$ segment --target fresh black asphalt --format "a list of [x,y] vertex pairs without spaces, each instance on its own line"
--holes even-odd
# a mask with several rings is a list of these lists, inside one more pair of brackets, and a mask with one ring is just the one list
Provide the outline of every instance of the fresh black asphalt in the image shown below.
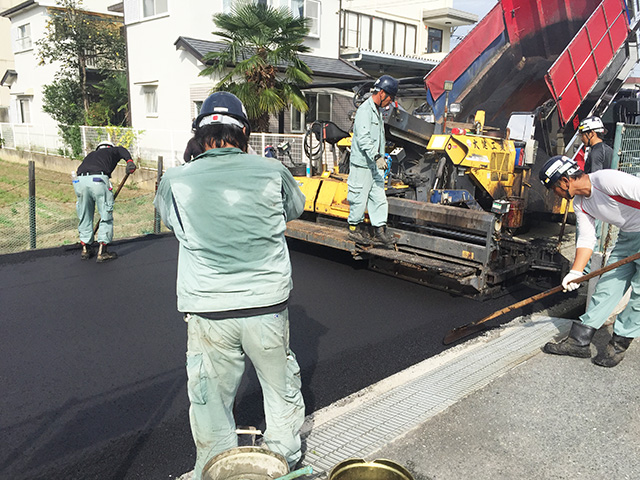
[[[103,264],[81,260],[77,246],[0,256],[0,480],[54,479],[172,479],[193,468],[194,451],[189,428],[185,370],[186,327],[176,308],[175,283],[178,243],[171,234],[119,242],[112,248],[121,256],[117,261]],[[290,242],[294,276],[294,290],[290,301],[291,345],[301,365],[308,414],[442,351],[444,335],[452,328],[476,320],[535,292],[524,287],[492,301],[478,302],[369,271],[345,253]],[[255,374],[249,371],[235,405],[238,424],[263,428],[261,398]]]

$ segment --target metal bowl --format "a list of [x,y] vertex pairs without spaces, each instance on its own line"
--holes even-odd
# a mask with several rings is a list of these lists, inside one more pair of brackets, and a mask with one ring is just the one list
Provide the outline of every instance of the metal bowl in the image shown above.
[[339,463],[330,471],[329,480],[413,480],[412,475],[402,466],[392,461],[384,459],[379,459],[369,462],[359,458],[352,458]]
[[286,459],[281,455],[264,448],[249,446],[243,446],[230,449],[217,455],[207,462],[203,470],[203,480],[272,480],[287,474],[289,469]]

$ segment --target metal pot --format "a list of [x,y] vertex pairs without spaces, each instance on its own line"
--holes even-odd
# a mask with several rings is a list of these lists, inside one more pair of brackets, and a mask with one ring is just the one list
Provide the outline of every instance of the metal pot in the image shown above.
[[207,462],[203,470],[203,480],[272,480],[289,473],[289,468],[286,459],[281,455],[264,448],[252,446],[244,446],[230,449],[217,455]]
[[329,480],[413,480],[412,475],[402,466],[392,461],[384,459],[378,459],[368,463],[365,459],[353,458],[338,463],[331,471],[329,476]]

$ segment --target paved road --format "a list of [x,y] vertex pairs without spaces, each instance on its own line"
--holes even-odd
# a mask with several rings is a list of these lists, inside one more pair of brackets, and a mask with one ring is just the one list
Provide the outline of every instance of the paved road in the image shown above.
[[[0,389],[0,479],[171,479],[193,468],[194,452],[188,425],[184,364],[186,328],[175,306],[176,240],[170,235],[120,243],[114,248],[122,258],[106,265],[79,261],[79,250],[59,249],[0,257]],[[451,328],[482,317],[533,292],[524,289],[483,304],[365,270],[344,254],[292,243],[294,290],[290,304],[292,345],[303,371],[304,394],[308,414],[443,350],[442,338]],[[254,375],[242,384],[236,408],[239,425],[261,426],[261,398]]]

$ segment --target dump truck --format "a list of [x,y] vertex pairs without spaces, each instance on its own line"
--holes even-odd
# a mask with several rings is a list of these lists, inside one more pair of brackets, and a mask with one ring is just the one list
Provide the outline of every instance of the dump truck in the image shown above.
[[[638,0],[567,0],[501,0],[424,80],[426,102],[411,113],[396,103],[383,114],[391,166],[386,185],[389,213],[388,228],[398,241],[395,250],[356,245],[347,238],[347,161],[334,168],[310,168],[310,175],[296,177],[307,199],[304,216],[288,224],[288,237],[350,251],[355,258],[367,261],[371,269],[461,294],[481,298],[493,295],[523,276],[543,272],[561,278],[567,267],[567,260],[557,253],[557,241],[547,238],[523,238],[518,235],[527,227],[527,219],[540,214],[559,214],[570,208],[548,195],[537,180],[540,167],[554,154],[573,155],[578,143],[577,128],[581,118],[604,113],[638,59],[636,32],[638,24]],[[327,122],[316,131],[319,141],[340,142],[336,134],[326,135],[331,126]]]

